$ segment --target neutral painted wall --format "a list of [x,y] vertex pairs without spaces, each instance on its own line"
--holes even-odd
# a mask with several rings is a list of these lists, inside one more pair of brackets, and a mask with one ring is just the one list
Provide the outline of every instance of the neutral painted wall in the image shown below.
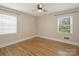
[[[63,14],[66,16],[73,16],[73,33],[71,34],[58,33],[57,30],[57,17],[59,16],[55,16],[52,14],[48,15],[39,17],[35,17],[30,15],[27,15],[20,13],[20,15],[17,15],[17,23],[18,21],[17,26],[17,32],[18,30],[17,34],[10,34],[4,35],[0,35],[0,46],[2,43],[2,46],[5,42],[6,43],[5,46],[8,42],[9,43],[13,41],[17,41],[21,39],[26,39],[24,38],[35,36],[35,35],[44,36],[52,38],[58,38],[56,39],[60,40],[64,41],[64,39],[65,41],[64,36],[69,36],[70,39],[67,41],[71,41],[79,43],[79,35],[78,37],[79,33],[79,12],[75,12],[77,13]],[[6,13],[7,15],[7,12],[1,11],[0,12],[1,13]],[[12,13],[8,15],[14,15]]]
[[36,18],[30,15],[20,14],[21,15],[17,15],[17,34],[10,34],[4,35],[0,35],[0,45],[8,42],[9,43],[10,42],[19,40],[24,39],[28,37],[34,36],[36,33]]
[[[59,16],[55,16],[52,14],[47,16],[43,16],[39,17],[38,21],[37,19],[38,25],[38,35],[52,38],[56,38],[60,40],[67,40],[63,38],[66,36],[68,36],[70,39],[68,41],[78,42],[79,44],[79,12],[75,12],[77,13],[63,14],[66,16],[73,16],[73,33],[71,34],[58,33],[57,30],[57,17]],[[61,14],[61,16],[62,16],[62,15]]]

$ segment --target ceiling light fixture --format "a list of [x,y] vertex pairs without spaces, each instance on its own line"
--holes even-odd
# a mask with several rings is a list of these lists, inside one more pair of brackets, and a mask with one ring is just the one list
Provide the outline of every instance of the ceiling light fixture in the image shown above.
[[32,10],[33,11],[43,12],[47,12],[48,11],[43,8],[43,4],[39,3],[41,4],[38,4],[36,9]]
[[39,8],[38,12],[42,12],[41,8],[40,10]]

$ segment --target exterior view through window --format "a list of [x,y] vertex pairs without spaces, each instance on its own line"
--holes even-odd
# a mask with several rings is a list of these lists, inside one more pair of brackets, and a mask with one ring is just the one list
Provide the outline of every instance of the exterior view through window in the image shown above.
[[68,33],[72,33],[72,16],[60,16],[62,17],[58,17],[58,32]]

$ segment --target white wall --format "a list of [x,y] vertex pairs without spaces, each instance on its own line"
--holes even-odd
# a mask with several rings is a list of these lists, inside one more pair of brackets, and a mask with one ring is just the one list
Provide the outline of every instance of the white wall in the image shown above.
[[67,40],[63,38],[66,36],[68,36],[70,39],[67,41],[75,42],[79,43],[79,13],[78,12],[76,13],[64,14],[66,16],[73,16],[73,34],[69,34],[59,33],[57,31],[57,16],[55,16],[52,14],[47,16],[43,16],[39,17],[38,22],[38,35],[41,36],[52,38],[56,38],[56,39],[64,41],[65,40]]
[[[17,15],[17,22],[18,20],[17,29],[18,33],[16,34],[1,35],[0,36],[0,46],[1,48],[4,44],[4,46],[9,43],[11,42],[20,40],[23,41],[22,39],[23,39],[37,35],[39,36],[43,36],[51,38],[55,38],[59,40],[64,41],[65,39],[64,38],[65,36],[69,36],[70,39],[68,40],[67,41],[79,43],[79,35],[78,37],[79,33],[79,12],[75,13],[65,14],[63,15],[69,16],[67,15],[72,16],[73,16],[73,34],[69,34],[59,33],[57,31],[57,16],[55,16],[52,14],[51,14],[47,16],[36,17],[29,15],[27,15],[20,13],[20,15]],[[0,13],[6,13],[1,11],[0,11]]]
[[10,43],[14,41],[16,41],[30,37],[34,36],[36,33],[36,18],[32,16],[23,14],[19,14],[21,15],[17,15],[17,32],[18,30],[17,34],[10,34],[4,35],[0,35],[0,46],[4,44]]

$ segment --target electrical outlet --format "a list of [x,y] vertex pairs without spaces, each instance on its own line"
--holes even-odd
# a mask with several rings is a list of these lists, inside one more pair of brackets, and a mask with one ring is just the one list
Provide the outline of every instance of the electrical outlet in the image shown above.
[[64,37],[64,39],[69,40],[69,37]]

